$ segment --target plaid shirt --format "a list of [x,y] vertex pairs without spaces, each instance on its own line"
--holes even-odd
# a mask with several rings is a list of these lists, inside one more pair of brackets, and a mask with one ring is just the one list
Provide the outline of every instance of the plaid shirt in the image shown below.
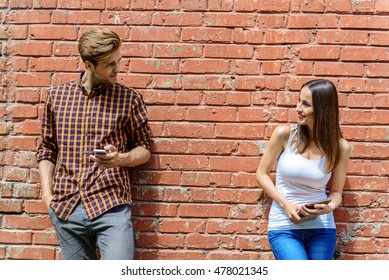
[[117,83],[112,85],[108,84],[102,84],[95,87],[89,95],[83,89],[80,83],[81,79],[51,88],[47,96],[42,124],[42,141],[38,148],[37,161],[48,160],[56,165],[52,185],[53,199],[50,205],[59,218],[67,220],[78,202],[81,199],[87,211],[88,216],[92,219],[118,205],[131,203],[130,180],[130,168],[121,167],[107,168],[98,165],[89,158],[91,152],[96,148],[102,149],[105,145],[112,144],[121,153],[127,152],[138,145],[150,150],[152,144],[146,111],[141,94],[134,90]]

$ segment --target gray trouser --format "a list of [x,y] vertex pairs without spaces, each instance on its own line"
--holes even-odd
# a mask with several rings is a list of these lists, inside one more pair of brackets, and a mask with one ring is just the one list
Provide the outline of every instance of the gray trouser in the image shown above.
[[113,208],[102,215],[92,220],[88,218],[86,211],[82,203],[79,202],[67,221],[60,219],[56,216],[51,208],[49,210],[52,222],[55,228],[57,236],[62,252],[62,259],[69,260],[96,259],[96,242],[102,259],[111,260],[128,260],[133,259],[134,253],[134,243],[133,228],[131,220],[131,209],[129,205],[121,205]]

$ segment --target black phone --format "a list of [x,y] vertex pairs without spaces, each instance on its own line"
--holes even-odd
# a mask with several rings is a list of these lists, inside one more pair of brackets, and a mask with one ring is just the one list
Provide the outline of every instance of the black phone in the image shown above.
[[317,204],[328,204],[333,200],[329,199],[325,199],[325,200],[318,201],[310,203],[305,204],[304,206],[309,209],[314,209],[314,205]]

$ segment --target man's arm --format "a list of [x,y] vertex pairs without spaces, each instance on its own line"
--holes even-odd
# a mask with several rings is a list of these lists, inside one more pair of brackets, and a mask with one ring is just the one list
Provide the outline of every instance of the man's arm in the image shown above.
[[51,161],[47,160],[41,160],[39,163],[39,171],[41,184],[42,194],[42,198],[43,202],[48,209],[53,196],[52,193],[52,183],[55,166]]

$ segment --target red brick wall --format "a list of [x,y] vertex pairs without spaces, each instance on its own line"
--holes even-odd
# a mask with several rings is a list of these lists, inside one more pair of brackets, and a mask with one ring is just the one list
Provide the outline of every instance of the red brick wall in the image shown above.
[[108,26],[117,31],[124,40],[122,70],[120,81],[141,91],[147,103],[155,144],[151,161],[134,173],[134,222],[136,230],[137,259],[273,259],[266,236],[269,200],[258,186],[254,176],[260,155],[275,126],[296,121],[295,105],[302,82],[318,77],[331,79],[340,91],[341,123],[344,137],[351,142],[353,150],[342,206],[336,212],[339,236],[337,250],[341,259],[389,259],[389,182],[389,96],[389,1],[383,0],[167,0],[0,0],[1,75],[0,106],[0,259],[58,259],[60,254],[50,220],[40,198],[41,192],[35,155],[39,136],[42,106],[48,87],[77,78],[82,66],[77,53],[77,40],[83,32],[92,26]]

